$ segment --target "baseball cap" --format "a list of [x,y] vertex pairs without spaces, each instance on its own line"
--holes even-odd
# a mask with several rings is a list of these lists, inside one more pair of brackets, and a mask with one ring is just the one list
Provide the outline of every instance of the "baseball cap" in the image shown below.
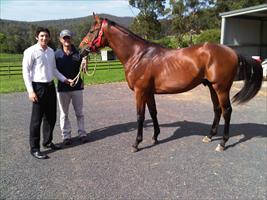
[[66,29],[64,31],[63,29],[60,33],[60,37],[62,38],[66,36],[72,37],[72,32]]

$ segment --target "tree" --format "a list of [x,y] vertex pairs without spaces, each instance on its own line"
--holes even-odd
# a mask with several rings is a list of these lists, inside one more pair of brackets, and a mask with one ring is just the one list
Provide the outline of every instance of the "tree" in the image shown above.
[[170,0],[170,13],[172,24],[172,32],[176,37],[178,41],[179,46],[182,47],[189,44],[184,44],[184,35],[189,34],[192,38],[192,33],[199,33],[204,30],[211,29],[217,29],[220,27],[221,19],[219,13],[225,12],[233,10],[240,9],[252,6],[260,5],[261,4],[266,3],[266,0],[242,0],[238,1],[226,0]]
[[7,52],[8,48],[7,43],[7,38],[5,34],[0,32],[0,53],[2,53]]
[[201,17],[202,10],[209,8],[213,1],[209,0],[170,0],[170,6],[172,25],[172,30],[173,34],[177,37],[179,47],[183,47],[188,45],[190,44],[184,44],[183,40],[184,36],[188,33],[192,36],[193,33],[199,33],[202,28],[203,23],[199,19],[200,15]]
[[157,0],[153,1],[149,0],[129,0],[129,4],[133,7],[137,8],[141,11],[140,12],[137,17],[136,16],[130,28],[136,33],[140,35],[146,39],[154,39],[158,37],[161,31],[161,26],[158,17],[164,15],[165,7],[164,5],[166,1],[164,0]]

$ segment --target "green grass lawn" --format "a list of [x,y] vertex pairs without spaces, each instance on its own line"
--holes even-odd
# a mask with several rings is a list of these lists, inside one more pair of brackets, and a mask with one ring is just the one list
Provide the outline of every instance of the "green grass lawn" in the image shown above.
[[9,59],[16,58],[21,58],[22,60],[23,54],[14,54],[4,53],[0,53],[0,59],[3,58],[11,58]]
[[[122,69],[112,69],[110,70],[97,70],[93,76],[82,75],[83,78],[84,76],[85,84],[85,85],[96,84],[125,81],[124,70]],[[10,76],[10,78],[7,76],[0,76],[0,93],[20,92],[25,91],[26,91],[22,75],[13,75],[15,76]]]
[[10,76],[10,78],[7,76],[0,76],[0,93],[4,93],[17,92],[24,91],[26,90],[22,76],[23,75],[13,75],[15,76]]
[[[97,63],[95,74],[93,76],[81,75],[83,76],[85,81],[85,85],[96,84],[108,83],[113,82],[120,82],[125,80],[124,71],[120,62],[118,61],[111,61],[113,62],[109,62],[109,67],[107,64],[103,63]],[[10,76],[0,76],[0,93],[4,93],[19,92],[26,91],[22,75],[12,75]],[[5,70],[9,68],[7,67],[2,67],[5,66],[17,66],[9,69],[15,69],[19,71],[15,73],[21,73],[22,69],[21,64],[22,55],[18,54],[10,55],[12,54],[0,54],[0,66],[2,70]],[[93,70],[94,65],[94,61],[92,61],[89,65],[90,74]],[[4,73],[8,73],[6,72],[1,72],[0,74]],[[12,61],[12,55],[14,59]],[[102,70],[98,70],[101,69],[102,67]]]

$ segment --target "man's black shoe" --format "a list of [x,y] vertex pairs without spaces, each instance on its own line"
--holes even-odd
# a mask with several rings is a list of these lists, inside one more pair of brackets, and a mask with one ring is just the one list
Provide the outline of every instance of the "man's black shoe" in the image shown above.
[[63,144],[66,145],[70,145],[71,143],[71,139],[69,138],[67,138],[63,140]]
[[82,143],[84,143],[88,142],[88,138],[87,140],[86,136],[83,136],[79,138]]
[[36,152],[31,151],[31,155],[36,158],[39,159],[45,159],[50,158],[45,154],[44,154],[39,151],[34,151]]
[[44,145],[44,148],[49,148],[53,150],[57,150],[61,149],[61,146],[51,143],[47,145]]

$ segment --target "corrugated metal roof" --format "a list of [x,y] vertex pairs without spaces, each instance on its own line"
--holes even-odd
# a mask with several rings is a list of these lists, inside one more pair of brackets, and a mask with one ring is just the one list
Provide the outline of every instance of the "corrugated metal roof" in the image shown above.
[[223,17],[231,17],[241,15],[246,15],[260,17],[267,17],[267,4],[261,4],[261,5],[249,7],[248,8],[240,9],[232,11],[220,13],[220,16]]

